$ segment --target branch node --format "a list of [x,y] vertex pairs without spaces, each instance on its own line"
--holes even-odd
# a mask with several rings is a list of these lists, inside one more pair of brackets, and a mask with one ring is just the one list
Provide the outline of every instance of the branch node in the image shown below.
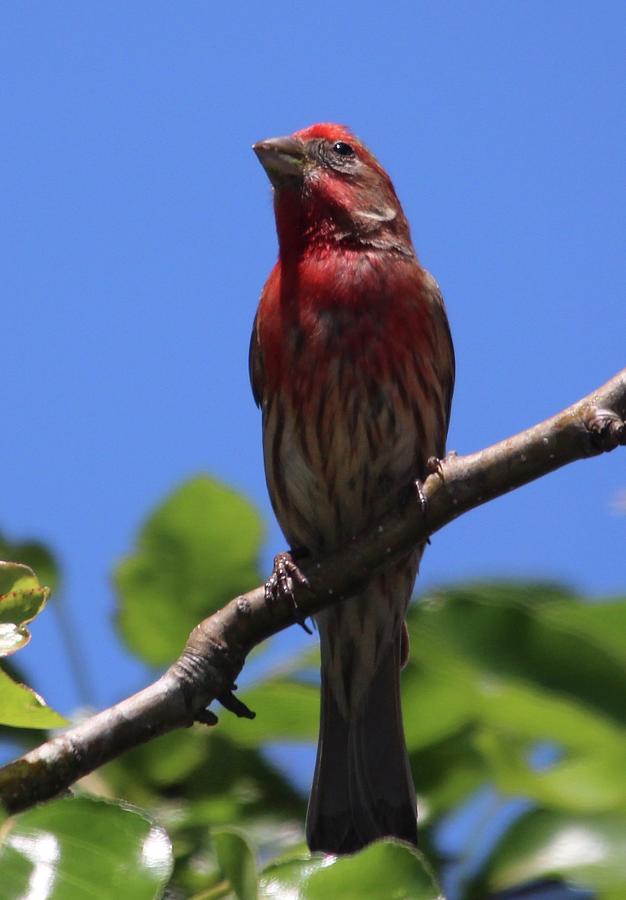
[[593,448],[599,452],[609,452],[619,446],[626,444],[626,424],[614,411],[603,409],[595,409],[585,423],[590,436]]

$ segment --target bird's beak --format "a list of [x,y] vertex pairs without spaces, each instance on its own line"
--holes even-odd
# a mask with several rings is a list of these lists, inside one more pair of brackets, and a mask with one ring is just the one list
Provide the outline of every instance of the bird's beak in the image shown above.
[[253,145],[253,149],[260,161],[274,187],[278,187],[290,182],[302,180],[305,160],[305,150],[302,142],[292,137],[278,137],[259,141]]

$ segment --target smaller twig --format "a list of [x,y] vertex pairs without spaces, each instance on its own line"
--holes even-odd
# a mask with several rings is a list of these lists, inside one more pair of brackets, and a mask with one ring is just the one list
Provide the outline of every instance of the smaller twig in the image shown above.
[[244,703],[231,692],[224,692],[216,698],[223,707],[237,716],[241,718],[253,719],[256,717],[256,713],[248,708]]

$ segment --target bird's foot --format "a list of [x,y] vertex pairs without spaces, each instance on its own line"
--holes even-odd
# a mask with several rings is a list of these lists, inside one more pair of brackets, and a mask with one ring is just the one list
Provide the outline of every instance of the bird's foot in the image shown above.
[[296,601],[294,589],[295,584],[305,587],[309,587],[309,582],[295,562],[294,557],[305,555],[302,551],[280,552],[274,559],[273,571],[265,585],[265,601],[270,606],[282,597],[288,600],[293,605],[295,621],[308,633],[313,633],[306,623],[306,617],[301,614]]

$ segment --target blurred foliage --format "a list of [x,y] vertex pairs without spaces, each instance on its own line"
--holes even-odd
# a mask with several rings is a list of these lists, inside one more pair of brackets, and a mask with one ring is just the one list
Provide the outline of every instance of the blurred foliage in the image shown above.
[[178,656],[191,630],[200,620],[218,609],[234,596],[245,591],[259,581],[257,561],[264,530],[259,514],[246,500],[230,489],[207,477],[198,477],[180,487],[153,512],[139,533],[135,551],[120,563],[114,576],[119,598],[118,624],[121,635],[130,650],[152,665],[166,665]]
[[[161,737],[125,755],[81,782],[82,799],[52,803],[7,821],[0,836],[0,884],[17,865],[22,880],[36,858],[11,844],[11,835],[43,833],[62,843],[59,858],[47,864],[65,873],[78,802],[95,804],[93,794],[132,803],[166,830],[172,840],[173,870],[164,895],[168,900],[227,898],[437,898],[487,900],[539,897],[566,897],[572,884],[601,900],[626,898],[626,598],[589,599],[551,583],[488,582],[447,588],[427,595],[409,609],[411,660],[403,674],[403,700],[407,742],[414,773],[420,812],[421,855],[391,841],[378,842],[355,857],[338,859],[309,855],[302,839],[306,797],[266,755],[267,745],[313,742],[317,735],[318,689],[310,673],[318,665],[314,649],[262,677],[240,695],[258,713],[254,723],[222,712],[217,728],[197,727]],[[260,580],[257,563],[263,531],[257,514],[242,497],[206,478],[197,478],[177,490],[145,521],[134,552],[117,569],[121,633],[128,647],[151,666],[176,658],[191,627],[202,617]],[[120,865],[126,864],[144,887],[148,882],[137,857],[137,837],[112,841],[123,828],[102,816],[139,814],[109,803],[93,809],[83,827],[84,839],[105,845],[110,868],[99,883],[113,885]],[[466,815],[465,839],[453,859],[441,836],[451,819]],[[496,809],[485,820],[470,819],[471,806],[486,788],[496,789]],[[494,816],[522,797],[528,802],[492,836]],[[166,863],[148,892],[132,896],[161,896]],[[101,896],[127,896],[116,889]]]
[[624,812],[582,816],[565,814],[553,809],[537,809],[524,815],[502,837],[473,887],[473,895],[478,899],[489,895],[492,890],[512,888],[521,881],[553,875],[565,877],[592,890],[595,896],[613,900],[623,900],[625,895],[626,861],[626,818]]

